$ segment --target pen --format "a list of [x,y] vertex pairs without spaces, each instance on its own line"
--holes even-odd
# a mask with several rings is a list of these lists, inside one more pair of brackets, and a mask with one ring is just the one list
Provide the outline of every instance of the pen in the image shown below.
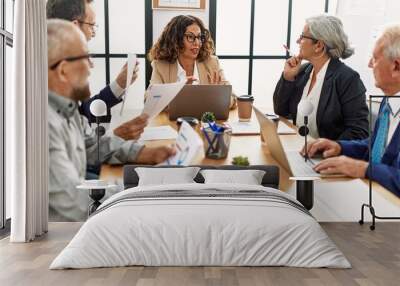
[[290,57],[293,57],[294,55],[290,50],[287,45],[283,44],[284,49],[286,50]]

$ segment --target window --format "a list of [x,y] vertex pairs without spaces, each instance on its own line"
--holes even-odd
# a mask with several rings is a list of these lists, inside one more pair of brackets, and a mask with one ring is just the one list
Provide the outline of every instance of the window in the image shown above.
[[335,7],[336,0],[284,0],[280,1],[266,0],[239,0],[235,1],[223,0],[210,1],[210,30],[215,40],[216,46],[216,53],[220,59],[227,79],[232,83],[236,95],[247,94],[253,94],[255,98],[255,103],[260,106],[272,106],[272,98],[275,86],[280,77],[287,55],[283,47],[285,43],[293,52],[297,52],[296,40],[304,25],[305,19],[310,16],[327,12],[329,7]]
[[6,224],[6,220],[10,218],[11,214],[10,209],[10,194],[5,191],[5,177],[4,173],[5,169],[5,149],[4,151],[5,145],[5,102],[11,95],[11,85],[12,65],[13,28],[14,0],[0,0],[0,79],[0,229],[3,229]]
[[[151,1],[113,0],[96,0],[92,4],[96,13],[96,21],[99,26],[95,37],[89,44],[89,50],[94,56],[94,67],[89,78],[92,95],[98,94],[99,91],[115,79],[125,62],[128,53],[136,53],[140,64],[140,74],[134,86],[136,92],[144,94],[146,82],[148,82],[150,70],[146,65],[145,56],[147,48],[152,43],[145,40],[152,37],[152,25],[145,24],[152,21]],[[126,108],[135,108],[129,104],[129,99],[127,97]],[[146,37],[146,32],[150,33],[150,37]]]

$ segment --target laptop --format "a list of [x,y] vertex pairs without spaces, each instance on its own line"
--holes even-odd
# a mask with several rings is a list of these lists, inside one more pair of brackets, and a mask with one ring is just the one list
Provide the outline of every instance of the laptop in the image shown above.
[[232,91],[232,85],[185,85],[169,105],[168,111],[170,120],[175,120],[179,117],[188,116],[194,117],[200,120],[203,112],[213,112],[215,115],[217,120],[227,120],[229,115],[229,110]]
[[[267,145],[270,152],[273,157],[291,176],[296,177],[322,177],[322,175],[313,170],[313,167],[323,159],[316,158],[308,159],[306,162],[304,157],[300,154],[298,150],[288,151],[284,150],[281,141],[277,132],[277,128],[275,123],[271,120],[266,117],[262,112],[253,106],[253,110],[254,110],[261,129],[261,133]],[[330,175],[323,175],[328,176]]]

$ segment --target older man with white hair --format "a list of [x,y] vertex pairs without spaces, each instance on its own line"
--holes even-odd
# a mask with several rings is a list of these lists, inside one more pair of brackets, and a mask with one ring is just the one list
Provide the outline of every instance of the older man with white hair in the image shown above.
[[[86,172],[86,163],[95,163],[97,159],[97,153],[96,136],[88,124],[87,118],[81,115],[78,110],[78,102],[87,99],[90,95],[88,79],[92,65],[89,58],[86,40],[82,32],[73,24],[64,20],[49,20],[47,25],[48,41],[48,67],[49,137],[50,175],[49,184],[50,220],[81,221],[86,218],[89,199],[86,192],[79,191],[75,188],[84,180]],[[130,162],[153,164],[161,162],[173,154],[174,150],[168,147],[149,148],[132,141],[127,141],[115,136],[103,136],[100,143],[100,161],[112,164],[119,164]]]
[[[400,95],[400,25],[393,25],[385,29],[377,41],[375,45],[372,57],[369,62],[369,67],[372,68],[375,80],[375,85],[383,91],[386,96],[381,104],[377,122],[372,137],[365,140],[341,141],[333,141],[325,139],[320,139],[310,144],[307,151],[310,156],[314,156],[318,152],[322,152],[323,157],[327,158],[315,166],[315,170],[324,174],[335,173],[341,173],[351,177],[360,178],[366,177],[376,181],[389,190],[400,197],[400,129],[399,125],[400,117],[400,98],[394,98],[393,95]],[[370,155],[369,150],[369,140],[371,140],[372,151]],[[368,162],[371,154],[372,161]]]

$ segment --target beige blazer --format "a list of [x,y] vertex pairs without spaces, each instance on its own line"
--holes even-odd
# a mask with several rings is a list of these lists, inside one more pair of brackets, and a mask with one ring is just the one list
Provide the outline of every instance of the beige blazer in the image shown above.
[[[150,84],[171,83],[177,82],[178,62],[170,63],[166,61],[160,60],[154,60],[152,63],[152,70],[153,68]],[[200,62],[198,61],[196,62],[198,70],[200,84],[210,84],[209,80],[208,75],[212,76],[215,72],[219,72],[221,76],[221,80],[226,84],[230,84],[226,80],[222,69],[221,69],[219,64],[218,57],[214,56],[210,56],[207,60]],[[236,107],[236,97],[232,92],[231,103],[230,108],[232,109]]]

